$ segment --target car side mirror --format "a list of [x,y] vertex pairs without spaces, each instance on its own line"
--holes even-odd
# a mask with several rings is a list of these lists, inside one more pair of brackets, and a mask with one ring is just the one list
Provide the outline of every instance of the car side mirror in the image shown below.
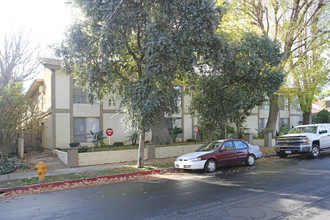
[[321,130],[320,129],[319,134],[327,133],[327,130]]
[[227,150],[227,148],[223,148],[219,151],[222,152],[223,152]]

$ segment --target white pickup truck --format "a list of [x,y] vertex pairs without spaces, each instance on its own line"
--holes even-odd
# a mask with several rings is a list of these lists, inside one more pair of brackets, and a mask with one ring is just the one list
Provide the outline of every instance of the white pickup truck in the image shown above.
[[288,133],[277,138],[276,143],[275,150],[277,154],[281,157],[285,157],[291,154],[309,154],[312,158],[317,158],[322,150],[330,150],[330,124],[311,124],[307,125],[297,126],[290,130]]

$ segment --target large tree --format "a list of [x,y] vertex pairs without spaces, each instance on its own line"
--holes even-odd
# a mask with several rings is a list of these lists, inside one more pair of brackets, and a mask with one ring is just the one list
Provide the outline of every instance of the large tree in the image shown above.
[[74,5],[81,9],[84,18],[72,26],[68,33],[66,38],[58,52],[62,57],[68,72],[72,74],[80,85],[86,87],[91,96],[97,96],[100,100],[110,89],[115,88],[122,98],[122,107],[125,113],[126,121],[130,126],[140,132],[138,167],[143,167],[143,158],[145,135],[147,131],[159,124],[159,120],[166,114],[172,115],[177,109],[177,101],[178,93],[176,79],[186,74],[193,72],[193,67],[200,60],[207,57],[210,49],[219,20],[219,12],[211,0],[180,0],[170,1],[158,0],[154,1],[146,0],[133,1],[111,0],[104,1],[82,0],[73,0]]
[[15,83],[25,81],[33,78],[36,74],[39,63],[36,58],[38,54],[38,47],[31,46],[30,34],[25,34],[24,31],[18,31],[11,34],[7,34],[3,36],[3,42],[0,43],[0,88],[3,88],[7,86],[14,86]]
[[226,125],[229,120],[236,124],[238,132],[242,124],[251,111],[256,105],[260,105],[265,98],[275,92],[280,86],[284,77],[280,64],[282,58],[282,54],[278,43],[271,40],[265,35],[260,37],[254,34],[246,33],[242,40],[228,47],[227,58],[220,69],[215,69],[207,75],[199,77],[193,91],[192,109],[199,117],[200,121],[209,131],[208,139],[211,141],[213,131],[221,126]]
[[[238,36],[247,29],[255,30],[261,34],[267,34],[272,38],[281,41],[284,54],[282,65],[286,70],[291,70],[297,66],[301,62],[299,58],[303,58],[308,54],[329,44],[329,3],[325,0],[289,0],[291,1],[275,0],[268,1],[262,0],[244,0],[242,1],[232,0],[229,5],[227,14],[225,18],[224,27],[231,32],[232,36]],[[270,110],[267,124],[267,128],[275,129],[279,107],[278,99],[280,94],[276,93],[270,97]],[[229,27],[235,27],[237,31],[232,31]],[[300,52],[303,47],[304,49],[303,53]],[[287,74],[291,73],[287,71]]]
[[25,99],[23,88],[23,82],[34,77],[37,71],[38,63],[37,58],[38,47],[31,46],[31,42],[29,36],[22,31],[18,31],[8,35],[3,36],[3,40],[0,44],[0,152],[2,152],[5,157],[9,154],[12,147],[16,142],[17,138],[20,134],[22,126],[26,125],[27,121],[31,119],[31,113],[28,117],[25,112],[33,105],[29,105],[28,100]]

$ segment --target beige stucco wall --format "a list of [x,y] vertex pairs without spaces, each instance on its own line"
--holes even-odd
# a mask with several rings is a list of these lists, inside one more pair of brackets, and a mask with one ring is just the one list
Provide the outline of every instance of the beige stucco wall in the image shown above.
[[300,124],[298,123],[303,121],[303,117],[301,115],[297,115],[295,116],[291,116],[290,119],[290,126],[293,127],[291,126],[296,126]]
[[269,114],[269,110],[259,110],[259,114],[260,118],[268,118]]
[[47,111],[50,107],[51,109],[51,77],[52,73],[50,69],[46,68],[44,70],[44,100],[43,107],[42,111]]
[[193,130],[192,125],[192,119],[191,115],[184,115],[184,141],[187,141],[185,140],[194,138]]
[[163,147],[155,148],[155,157],[158,158],[166,158],[179,156],[186,153],[193,152],[201,145],[182,145],[184,146],[167,147]]
[[50,115],[44,118],[43,117],[44,125],[42,128],[42,146],[49,149],[53,148],[52,145],[52,135],[54,135],[52,131],[52,116]]
[[280,110],[279,113],[279,117],[282,118],[289,118],[290,116],[290,112],[287,110]]
[[94,105],[89,104],[75,103],[73,105],[73,117],[100,117],[100,105],[98,104],[92,104]]
[[68,153],[66,152],[61,151],[57,150],[54,150],[55,155],[59,158],[59,160],[63,162],[64,164],[68,165]]
[[111,93],[111,94],[104,97],[103,102],[103,109],[106,110],[119,110],[119,107],[121,103],[121,100],[119,96],[115,94]]
[[259,126],[258,115],[250,115],[247,119],[245,124],[249,130],[250,133],[257,134],[258,126]]
[[69,109],[70,107],[70,77],[66,75],[67,74],[63,71],[58,71],[60,72],[56,72],[55,77],[55,97],[56,108],[59,109]]
[[[129,134],[126,130],[122,124],[121,120],[123,116],[123,114],[107,113],[106,112],[103,116],[103,126],[104,136],[107,137],[106,133],[105,132],[108,128],[112,128],[114,133],[113,134],[111,137],[111,144],[113,144],[115,142],[121,142],[125,143],[125,142],[128,138],[125,137],[129,135]],[[106,141],[104,142],[108,144],[108,139],[107,139],[103,141]]]
[[70,139],[70,114],[68,113],[56,113],[56,147],[59,148],[65,148],[69,147]]
[[[124,150],[122,151],[105,151],[101,152],[83,153],[79,153],[78,156],[78,165],[81,166],[96,165],[110,163],[119,163],[124,162],[137,161],[138,154],[138,150]],[[148,160],[148,153],[146,148],[144,151],[144,158]]]

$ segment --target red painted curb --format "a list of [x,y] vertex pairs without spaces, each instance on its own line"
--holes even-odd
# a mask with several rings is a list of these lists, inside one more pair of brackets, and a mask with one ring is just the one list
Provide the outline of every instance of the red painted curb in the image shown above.
[[93,177],[78,179],[68,180],[55,182],[45,183],[33,185],[19,187],[5,188],[0,188],[0,193],[3,193],[11,191],[26,190],[39,188],[43,187],[56,186],[60,186],[60,185],[76,183],[85,181],[90,182],[97,181],[95,180],[102,179],[113,179],[123,177],[127,177],[139,175],[146,175],[154,173],[158,173],[162,170],[157,169],[159,170],[137,171],[139,172],[127,173],[119,174],[107,175],[103,176]]

